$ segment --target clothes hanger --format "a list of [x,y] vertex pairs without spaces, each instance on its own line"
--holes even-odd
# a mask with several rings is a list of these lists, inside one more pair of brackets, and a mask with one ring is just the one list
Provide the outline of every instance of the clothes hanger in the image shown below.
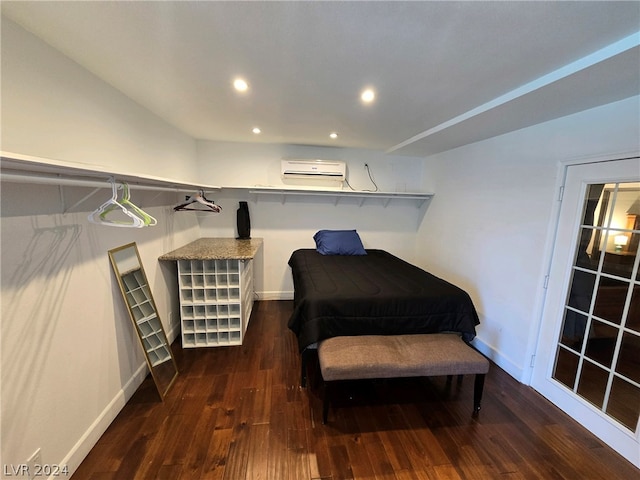
[[[174,206],[174,211],[204,211],[209,212],[218,213],[223,209],[212,201],[208,199],[204,196],[204,191],[200,190],[197,194],[190,196],[186,198],[186,202],[175,207]],[[189,204],[193,207],[199,205],[192,205],[195,204],[199,204],[203,206],[200,208],[188,208]]]
[[[117,200],[117,187],[114,179],[112,176],[109,180],[112,190],[112,197],[104,203],[88,216],[88,220],[93,223],[118,227],[140,228],[144,226],[144,220],[134,213],[130,211]],[[127,216],[131,218],[131,222],[106,218],[106,215],[115,211],[119,211]]]
[[[174,207],[174,211],[203,211],[215,213],[220,213],[222,209],[221,207],[205,197],[204,195],[204,191],[200,190],[197,194],[187,197],[185,203],[178,205]],[[189,205],[194,206],[198,206],[197,204],[201,205],[201,208],[188,208]]]
[[130,201],[130,194],[129,185],[126,183],[122,183],[121,187],[123,191],[122,198],[119,203],[130,210],[135,215],[139,217],[143,220],[143,226],[154,226],[158,223],[156,219]]
[[[130,201],[130,194],[129,185],[126,183],[121,183],[119,189],[123,190],[122,198],[116,202],[131,213],[141,219],[144,224],[140,226],[153,226],[157,225],[157,220],[153,217]],[[113,205],[106,208],[104,212],[100,214],[100,218],[104,220],[107,214],[117,208],[117,207]]]

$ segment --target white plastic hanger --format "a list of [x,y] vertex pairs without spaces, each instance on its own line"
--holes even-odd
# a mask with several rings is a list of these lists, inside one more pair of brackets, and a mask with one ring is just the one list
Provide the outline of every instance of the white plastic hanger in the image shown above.
[[[117,187],[114,179],[112,176],[109,180],[112,188],[112,197],[104,203],[88,216],[88,220],[93,223],[117,227],[139,228],[145,226],[144,219],[128,209],[127,207],[119,202],[117,198]],[[125,221],[106,218],[108,214],[116,211],[122,213],[131,219],[131,222]]]
[[[219,205],[215,204],[213,201],[209,200],[204,196],[204,193],[201,189],[197,194],[187,197],[186,202],[174,207],[174,211],[203,211],[215,213],[220,213],[222,209]],[[199,204],[202,208],[193,208]],[[191,205],[191,209],[187,207]]]
[[129,187],[127,183],[122,183],[121,187],[123,190],[122,199],[118,202],[143,220],[144,226],[154,226],[158,223],[156,219],[130,201],[130,192]]

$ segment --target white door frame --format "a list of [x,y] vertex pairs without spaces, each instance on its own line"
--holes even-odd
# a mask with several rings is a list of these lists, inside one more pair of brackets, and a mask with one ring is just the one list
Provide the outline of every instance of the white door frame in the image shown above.
[[525,358],[531,360],[523,369],[520,382],[526,385],[531,385],[535,356],[539,344],[547,293],[546,284],[551,271],[553,256],[559,225],[562,193],[569,167],[573,165],[596,163],[632,158],[640,156],[640,150],[605,155],[576,157],[559,161],[554,189],[555,196],[548,226],[543,253],[543,266],[540,276],[539,288],[537,292],[533,318],[537,319],[530,326]]
[[[604,156],[586,159],[574,159],[561,162],[559,166],[559,172],[556,182],[557,197],[555,202],[545,245],[543,284],[543,292],[537,306],[537,320],[532,328],[529,344],[530,357],[532,361],[527,370],[527,378],[525,384],[533,385],[533,372],[535,353],[542,342],[546,340],[541,337],[547,297],[546,283],[551,271],[555,245],[558,238],[558,233],[562,202],[561,195],[570,166],[594,164],[610,161],[635,158],[640,156],[640,152]],[[586,423],[586,419],[591,417],[596,410],[587,402],[576,399],[577,405],[568,414],[582,424]],[[557,388],[547,389],[545,393],[540,392],[546,398],[561,408],[567,394],[558,384]],[[640,452],[627,452],[623,455],[634,462],[638,462]],[[631,432],[621,429],[616,435],[629,436]],[[544,374],[548,377],[548,371]],[[598,432],[593,432],[596,436]]]

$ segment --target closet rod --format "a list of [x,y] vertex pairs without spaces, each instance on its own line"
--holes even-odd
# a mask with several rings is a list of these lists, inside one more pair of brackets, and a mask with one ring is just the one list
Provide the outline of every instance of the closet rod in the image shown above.
[[[51,176],[39,174],[29,175],[31,174],[20,174],[4,172],[0,172],[0,180],[13,183],[40,184],[64,186],[76,186],[98,188],[111,188],[108,176],[103,180],[95,180],[75,178],[68,178],[56,176]],[[176,192],[192,192],[202,189],[202,187],[181,185],[170,186],[150,185],[139,184],[125,180],[119,180],[116,178],[117,183],[129,183],[130,187],[140,190]],[[210,188],[204,190],[211,190]]]

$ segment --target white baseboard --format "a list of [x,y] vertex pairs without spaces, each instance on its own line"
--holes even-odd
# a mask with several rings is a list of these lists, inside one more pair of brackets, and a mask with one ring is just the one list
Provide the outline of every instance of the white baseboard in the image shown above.
[[510,359],[498,351],[493,347],[483,342],[481,338],[476,337],[472,342],[473,346],[475,347],[488,358],[514,378],[522,383],[523,369],[522,367],[517,365]]
[[262,291],[260,292],[255,292],[256,300],[293,300],[294,296],[294,291]]
[[170,346],[171,345],[181,333],[181,326],[180,322],[178,322],[173,325],[166,335]]
[[116,395],[93,423],[82,436],[66,456],[59,464],[67,466],[69,470],[69,477],[73,474],[110,425],[142,383],[148,374],[148,369],[145,361],[134,373],[130,379]]

